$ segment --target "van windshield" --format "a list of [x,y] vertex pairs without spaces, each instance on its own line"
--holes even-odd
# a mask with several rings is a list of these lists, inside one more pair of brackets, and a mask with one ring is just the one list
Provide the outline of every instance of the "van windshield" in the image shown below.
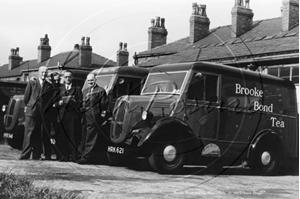
[[[108,75],[97,75],[96,80],[97,85],[105,89],[107,93],[108,91],[108,90],[110,87],[114,74],[110,74]],[[85,80],[85,83],[83,87],[83,89],[87,88],[87,83]]]
[[141,94],[160,93],[167,93],[180,94],[181,92],[183,83],[187,75],[187,71],[178,71],[174,72],[168,72],[150,73],[147,79]]
[[114,75],[101,75],[97,76],[96,84],[97,83],[98,85],[99,86],[105,89],[106,90],[108,89],[111,83],[113,76]]

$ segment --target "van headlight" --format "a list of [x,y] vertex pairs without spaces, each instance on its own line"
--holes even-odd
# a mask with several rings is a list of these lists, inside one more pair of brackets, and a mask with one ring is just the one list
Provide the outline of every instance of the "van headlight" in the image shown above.
[[3,105],[2,108],[2,112],[5,112],[7,107],[7,105]]
[[143,111],[142,114],[142,119],[145,121],[150,121],[153,117],[153,113],[149,111]]

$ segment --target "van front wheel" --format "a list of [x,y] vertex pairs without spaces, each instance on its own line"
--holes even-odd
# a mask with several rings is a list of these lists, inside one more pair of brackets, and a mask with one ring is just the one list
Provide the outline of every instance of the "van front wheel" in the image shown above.
[[149,158],[149,162],[152,168],[160,173],[176,173],[181,170],[184,164],[185,156],[182,150],[178,145],[174,144],[166,144],[162,146],[154,149],[150,157]]

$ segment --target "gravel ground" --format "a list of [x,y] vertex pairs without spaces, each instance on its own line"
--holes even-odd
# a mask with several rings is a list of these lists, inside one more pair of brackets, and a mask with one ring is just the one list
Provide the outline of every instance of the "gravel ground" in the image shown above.
[[18,160],[21,151],[13,149],[7,145],[3,144],[0,147],[0,172],[13,173],[17,175],[24,175],[34,180],[35,186],[45,186],[57,189],[71,190],[77,192],[84,198],[90,199],[99,198],[203,198],[245,198],[249,199],[256,198],[263,198],[268,199],[273,198],[288,199],[299,198],[299,178],[298,174],[268,177],[264,176],[253,176],[249,170],[245,169],[230,169],[219,175],[209,173],[199,172],[203,168],[197,167],[185,167],[182,175],[163,175],[150,171],[139,169],[131,169],[123,167],[114,167],[106,165],[79,165],[75,163],[69,163],[53,161]]

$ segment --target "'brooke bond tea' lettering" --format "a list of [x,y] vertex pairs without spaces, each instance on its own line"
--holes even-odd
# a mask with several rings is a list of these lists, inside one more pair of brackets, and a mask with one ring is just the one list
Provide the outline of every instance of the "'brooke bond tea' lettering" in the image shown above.
[[[247,95],[246,96],[258,97],[262,98],[263,96],[263,90],[258,89],[255,87],[250,89],[245,87],[243,87],[239,84],[236,84],[235,94]],[[269,105],[271,106],[265,105],[263,105],[259,103],[260,102],[255,100],[253,106],[254,104],[254,110],[257,111],[269,112],[273,112],[273,104]]]
[[234,93],[238,94],[247,95],[258,97],[263,97],[263,91],[258,89],[255,87],[252,89],[247,88],[243,87],[239,84],[236,84],[236,92]]

